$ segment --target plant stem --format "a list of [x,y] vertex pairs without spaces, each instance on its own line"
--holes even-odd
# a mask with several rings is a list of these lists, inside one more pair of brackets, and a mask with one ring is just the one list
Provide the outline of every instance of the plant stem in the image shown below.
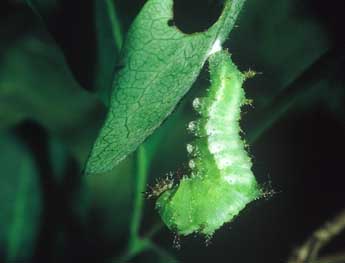
[[149,245],[149,249],[151,249],[153,251],[163,259],[165,260],[163,261],[162,259],[162,262],[171,263],[176,263],[177,261],[170,253],[163,248],[159,247],[159,246],[152,242],[150,242]]
[[113,36],[117,50],[120,51],[122,46],[123,40],[123,34],[119,18],[117,13],[116,8],[114,1],[115,0],[105,0],[109,17],[111,23]]
[[332,255],[325,256],[318,259],[314,262],[312,263],[344,263],[345,261],[345,252],[341,253],[340,253]]
[[111,262],[125,262],[129,260],[138,254],[148,249],[149,247],[150,240],[140,238],[139,233],[140,225],[142,217],[144,202],[143,192],[145,191],[147,181],[149,166],[149,162],[147,152],[143,143],[136,151],[136,172],[134,197],[133,212],[131,217],[131,221],[129,227],[129,239],[127,247],[123,255],[116,259]]
[[143,143],[137,150],[137,163],[136,161],[137,170],[136,181],[135,179],[136,184],[134,200],[134,204],[132,218],[130,225],[130,233],[129,246],[135,245],[137,240],[139,237],[139,232],[140,224],[142,216],[143,206],[144,201],[143,192],[145,191],[147,180],[149,166],[149,162],[148,162],[146,150]]
[[341,233],[345,228],[345,209],[336,216],[322,225],[322,226],[312,233],[312,235],[298,248],[294,251],[288,262],[289,263],[312,263],[317,262],[317,258],[320,250],[330,242],[333,238]]
[[148,232],[147,230],[147,233],[143,236],[146,238],[152,238],[156,233],[160,231],[163,227],[164,226],[162,222],[160,222],[155,224],[154,224]]

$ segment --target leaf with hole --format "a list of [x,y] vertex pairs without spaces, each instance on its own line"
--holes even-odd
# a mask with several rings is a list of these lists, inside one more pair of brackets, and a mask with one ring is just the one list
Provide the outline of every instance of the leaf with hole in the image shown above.
[[214,44],[223,42],[227,37],[245,0],[225,1],[223,10],[219,18],[207,31],[198,33],[188,34],[183,33],[169,22],[173,17],[172,9],[173,5],[173,0],[150,0],[145,5],[133,23],[129,31],[123,47],[121,61],[123,68],[116,74],[113,86],[113,92],[111,98],[111,105],[103,127],[94,145],[86,167],[86,173],[100,173],[111,169],[133,151],[154,131],[173,110],[177,104],[190,88],[198,75]]

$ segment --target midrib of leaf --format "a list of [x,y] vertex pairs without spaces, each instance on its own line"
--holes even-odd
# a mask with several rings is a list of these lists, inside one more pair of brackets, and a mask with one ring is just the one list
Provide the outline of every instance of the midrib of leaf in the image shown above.
[[152,0],[147,2],[133,23],[129,31],[123,47],[122,57],[123,67],[115,76],[111,101],[110,109],[103,127],[95,143],[86,167],[86,173],[100,173],[111,169],[119,162],[136,149],[163,121],[173,110],[177,104],[190,88],[198,75],[209,54],[214,42],[218,39],[221,43],[225,41],[232,28],[245,0],[226,1],[222,14],[216,23],[208,31],[186,35],[176,28],[168,26],[168,21],[173,18],[172,8],[173,0]]

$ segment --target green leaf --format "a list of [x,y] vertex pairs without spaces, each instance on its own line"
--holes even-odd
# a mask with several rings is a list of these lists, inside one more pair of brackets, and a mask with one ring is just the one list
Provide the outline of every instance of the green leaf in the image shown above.
[[122,51],[123,68],[116,74],[110,109],[103,127],[95,143],[86,167],[86,173],[100,173],[111,169],[118,163],[137,148],[163,121],[173,110],[177,104],[190,88],[196,78],[216,41],[222,43],[227,37],[245,0],[226,1],[223,12],[217,22],[204,32],[189,34],[185,34],[167,23],[173,18],[172,8],[173,0],[152,0],[147,2],[133,23],[130,29]]
[[44,20],[48,18],[54,11],[57,8],[58,4],[58,0],[46,0],[42,1],[38,0],[26,0],[26,2],[30,7],[40,18]]
[[13,137],[6,134],[0,134],[0,162],[2,182],[0,186],[0,249],[6,248],[6,258],[11,262],[17,260],[29,261],[35,247],[35,243],[40,224],[41,206],[40,184],[37,171],[33,161],[27,149]]

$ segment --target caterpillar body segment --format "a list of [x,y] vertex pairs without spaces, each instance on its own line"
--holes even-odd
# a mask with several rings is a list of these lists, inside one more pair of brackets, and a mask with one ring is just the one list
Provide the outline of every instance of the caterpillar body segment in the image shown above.
[[198,98],[193,101],[193,106],[200,115],[199,119],[190,123],[187,128],[195,135],[194,141],[186,146],[190,157],[189,165],[191,174],[183,177],[179,184],[166,191],[158,198],[156,206],[163,220],[168,227],[180,235],[188,235],[192,233],[200,233],[210,236],[225,223],[230,221],[250,202],[262,196],[262,192],[251,170],[252,163],[245,149],[245,143],[241,137],[239,123],[241,115],[241,107],[248,103],[242,86],[246,76],[239,71],[232,61],[227,51],[220,51],[211,55],[209,59],[209,65],[211,85],[205,98]]

